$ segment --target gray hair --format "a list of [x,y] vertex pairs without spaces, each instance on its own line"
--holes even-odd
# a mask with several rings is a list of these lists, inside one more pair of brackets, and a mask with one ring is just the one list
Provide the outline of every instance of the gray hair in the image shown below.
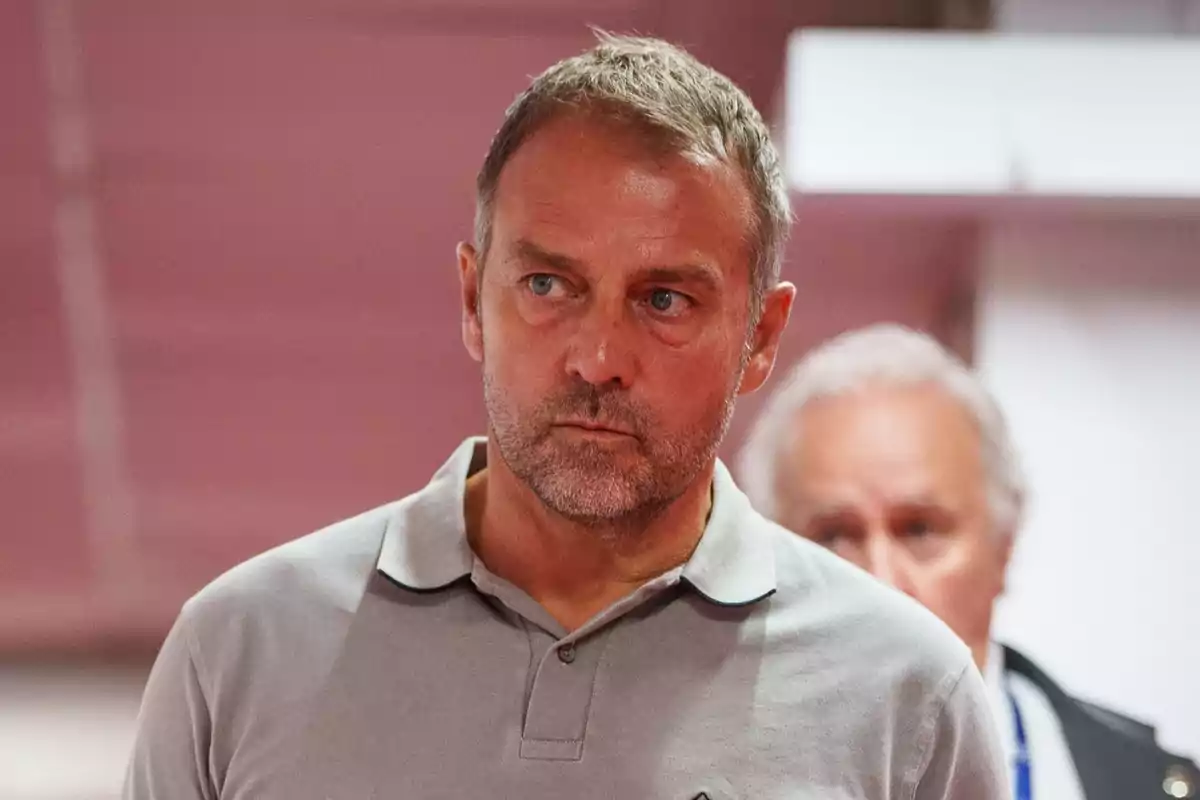
[[980,433],[992,526],[1001,535],[1013,536],[1018,526],[1026,497],[1025,480],[1001,409],[974,371],[929,336],[898,325],[881,324],[842,334],[819,346],[793,367],[778,389],[770,396],[737,459],[739,481],[757,509],[770,518],[779,513],[775,495],[781,446],[798,441],[798,412],[814,399],[844,395],[876,382],[905,386],[932,384],[942,388],[970,414]]
[[551,118],[572,110],[595,111],[641,128],[653,137],[652,143],[700,160],[713,160],[736,164],[748,184],[755,213],[755,229],[751,244],[751,278],[754,318],[760,312],[762,298],[778,281],[783,252],[791,220],[788,194],[778,155],[763,120],[746,94],[727,78],[677,47],[657,39],[611,35],[597,30],[599,44],[585,53],[559,62],[537,77],[508,109],[477,177],[475,240],[481,262],[485,259],[490,243],[495,192],[503,168],[523,142]]

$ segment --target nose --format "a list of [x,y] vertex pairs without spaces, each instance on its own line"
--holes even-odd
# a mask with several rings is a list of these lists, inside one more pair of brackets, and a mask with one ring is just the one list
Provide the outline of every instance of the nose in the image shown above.
[[910,596],[914,596],[915,588],[911,578],[908,560],[901,546],[885,531],[872,531],[867,535],[865,567],[873,576]]
[[635,376],[637,361],[625,309],[620,305],[595,302],[581,317],[576,329],[571,335],[566,363],[567,373],[595,386],[613,386],[627,389]]

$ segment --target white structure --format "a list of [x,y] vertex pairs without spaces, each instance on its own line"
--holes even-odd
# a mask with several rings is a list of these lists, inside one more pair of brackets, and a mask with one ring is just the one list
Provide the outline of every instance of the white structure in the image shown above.
[[1037,35],[856,32],[811,30],[795,33],[788,54],[784,144],[790,181],[801,195],[943,196],[1000,200],[1038,198],[1149,198],[1192,202],[1200,198],[1200,39],[1088,38]]
[[1200,756],[1200,579],[1200,518],[1194,506],[1200,474],[1200,221],[1078,219],[993,226],[984,245],[977,359],[1008,414],[1027,467],[1033,494],[998,623],[1001,636],[1034,655],[1070,688],[1158,724],[1164,745]]

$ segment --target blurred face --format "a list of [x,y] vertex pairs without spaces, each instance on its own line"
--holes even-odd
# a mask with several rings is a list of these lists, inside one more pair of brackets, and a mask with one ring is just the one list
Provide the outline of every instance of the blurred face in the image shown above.
[[1002,590],[1010,540],[993,529],[988,506],[980,437],[966,410],[936,386],[898,387],[876,385],[839,397],[816,400],[799,412],[796,443],[783,455],[777,496],[785,499],[779,522],[837,553],[923,603],[951,627],[971,647],[979,664],[986,652],[993,604]]
[[518,149],[501,174],[495,198],[491,246],[484,266],[470,246],[460,246],[464,340],[470,353],[482,363],[491,440],[507,468],[549,508],[576,522],[606,525],[653,516],[708,474],[739,392],[753,390],[767,378],[790,307],[792,288],[783,284],[767,298],[761,321],[750,329],[749,239],[752,219],[750,198],[741,176],[731,167],[652,152],[634,131],[579,114],[551,120]]

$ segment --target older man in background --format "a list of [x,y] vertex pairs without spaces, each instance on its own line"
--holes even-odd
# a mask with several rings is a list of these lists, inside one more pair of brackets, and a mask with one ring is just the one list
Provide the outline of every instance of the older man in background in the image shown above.
[[739,478],[751,500],[763,514],[852,562],[929,607],[966,642],[986,680],[996,720],[1012,766],[1016,800],[1110,800],[1159,797],[1193,797],[1197,783],[1196,765],[1158,747],[1151,727],[1071,697],[1029,659],[991,639],[993,607],[1001,593],[1025,497],[1023,477],[1000,409],[975,373],[930,337],[898,326],[881,325],[841,335],[816,349],[796,366],[767,403],[739,459]]

